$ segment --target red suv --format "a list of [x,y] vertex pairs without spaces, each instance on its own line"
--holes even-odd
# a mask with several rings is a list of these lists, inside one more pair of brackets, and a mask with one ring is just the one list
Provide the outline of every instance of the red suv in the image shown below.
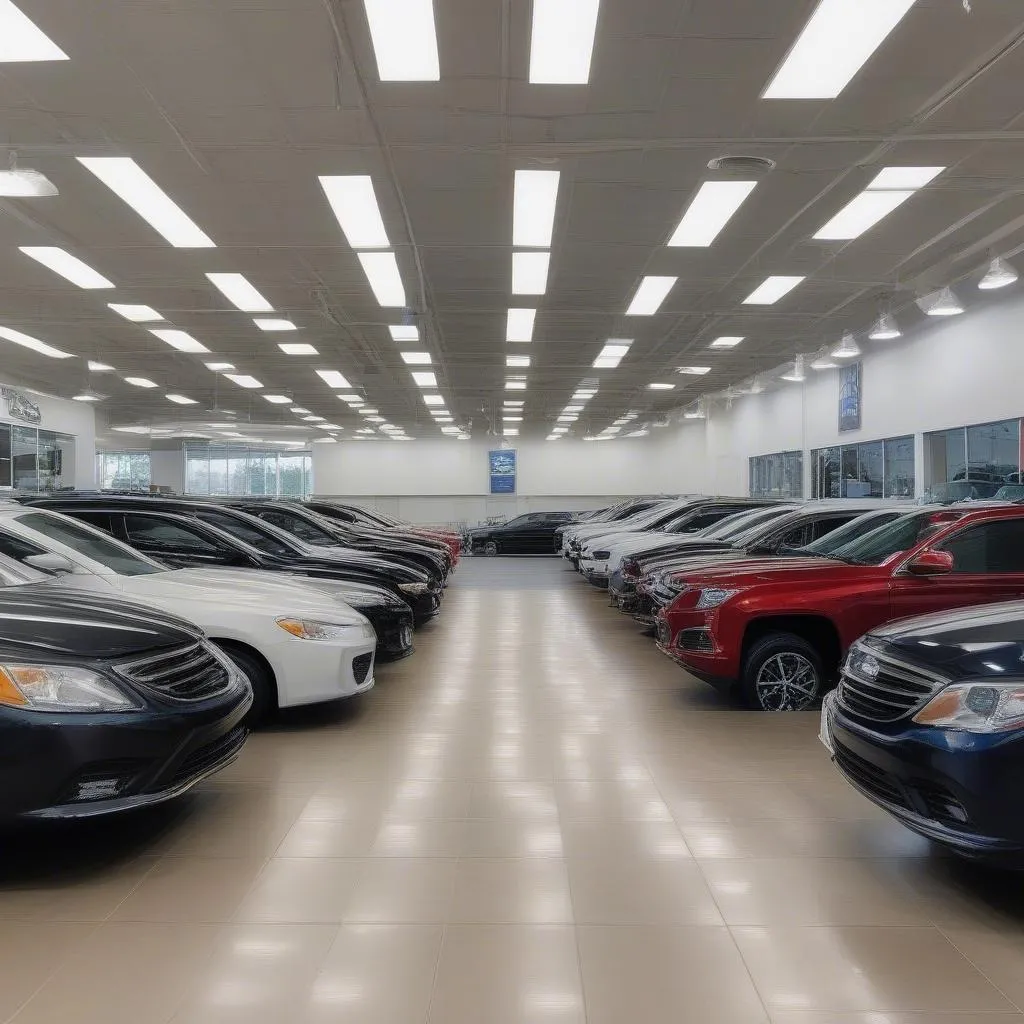
[[960,507],[936,511],[932,509],[902,517],[853,541],[824,558],[784,560],[680,573],[679,582],[686,586],[673,603],[658,614],[658,648],[701,679],[738,694],[750,706],[771,711],[799,710],[809,706],[834,684],[844,652],[862,634],[893,619],[1024,596],[1024,508],[1018,506]]

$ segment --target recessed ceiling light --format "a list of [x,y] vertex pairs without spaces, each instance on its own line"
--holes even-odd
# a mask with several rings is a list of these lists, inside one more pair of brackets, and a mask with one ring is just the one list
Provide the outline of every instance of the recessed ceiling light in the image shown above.
[[110,372],[115,370],[114,366],[100,362],[90,360],[87,364],[89,372]]
[[552,434],[560,437],[568,433],[569,428],[564,426],[557,426],[552,429]]
[[278,347],[284,354],[293,356],[306,355],[319,355],[318,351],[313,345],[306,343],[279,343]]
[[945,166],[892,166],[881,169],[867,186],[867,190],[916,190],[924,187],[945,170]]
[[564,408],[563,412],[568,413],[578,413],[584,411],[584,405],[580,404],[570,404]]
[[599,0],[534,0],[533,5],[529,82],[535,84],[587,84],[589,80],[599,8]]
[[572,414],[564,413],[557,416],[557,422],[576,422],[579,418],[578,414]]
[[348,175],[344,176],[320,176],[319,180],[340,227],[352,249],[387,249],[390,244],[380,211],[371,176],[365,175]]
[[503,406],[509,408],[522,408],[525,404],[525,400],[516,400],[504,399]]
[[136,377],[125,377],[124,381],[134,386],[146,389],[155,388],[159,386],[154,382],[146,378]]
[[386,422],[385,418],[380,416],[371,416],[366,418],[366,422],[382,424]]
[[208,348],[185,331],[174,329],[151,329],[150,332],[156,337],[181,352],[198,353],[210,352]]
[[372,290],[379,304],[383,307],[403,307],[406,303],[406,295],[394,253],[390,252],[360,252],[358,256]]
[[513,355],[508,355],[506,358],[506,366],[510,368],[525,368],[531,366],[531,360],[529,356]]
[[503,427],[503,435],[507,437],[514,437],[519,436],[520,432],[518,428],[507,428]]
[[912,190],[866,190],[857,195],[813,236],[816,240],[850,240],[858,237],[876,224],[916,193]]
[[839,95],[914,4],[916,0],[821,0],[782,64],[769,83],[763,95],[767,99],[833,99]]
[[630,316],[645,316],[654,315],[658,311],[668,294],[677,282],[678,277],[656,276],[648,276],[643,278],[625,315]]
[[339,394],[335,396],[353,406],[358,406],[363,404],[364,400],[359,394]]
[[438,81],[440,76],[437,40],[432,0],[364,0],[367,19],[379,74],[381,81]]
[[163,321],[165,318],[157,311],[148,305],[128,304],[109,303],[107,307],[130,321],[139,323]]
[[757,185],[757,181],[724,181],[705,181],[695,195],[668,243],[669,247],[709,247],[724,227]]
[[23,246],[18,249],[26,255],[82,289],[106,289],[115,287],[111,281],[65,250],[55,246]]
[[671,390],[675,388],[675,384],[667,383],[655,382],[648,385],[648,389],[653,390]]
[[514,188],[512,246],[524,248],[550,248],[561,172],[555,170],[515,170]]
[[710,372],[711,367],[703,366],[696,366],[690,365],[688,366],[682,366],[677,369],[677,372],[681,374],[692,375],[704,375]]
[[434,418],[436,423],[453,423],[455,419],[451,416],[447,415],[435,415]]
[[512,257],[512,293],[519,295],[541,295],[546,292],[550,258],[550,252],[513,252]]
[[69,60],[68,55],[42,32],[11,0],[0,0],[0,62],[32,62]]
[[435,373],[428,371],[418,371],[411,374],[414,381],[419,387],[424,387],[437,388],[437,379]]
[[181,405],[187,405],[198,404],[196,400],[187,397],[179,394],[167,394],[166,398],[173,403]]
[[259,291],[240,273],[207,273],[206,276],[227,299],[240,310],[247,312],[273,312],[273,307]]
[[427,406],[444,406],[444,400],[442,396],[438,394],[425,394],[422,399]]
[[317,370],[316,373],[326,384],[333,388],[349,388],[352,386],[340,372],[331,370]]
[[32,350],[48,357],[61,359],[72,358],[72,354],[65,352],[35,338],[16,330],[0,326],[0,337],[13,343]]
[[101,396],[89,393],[82,393],[72,397],[72,401],[82,402],[84,403],[97,402],[101,400]]
[[530,308],[510,308],[508,311],[506,331],[506,342],[532,342],[536,313],[536,309]]
[[429,352],[415,351],[406,351],[401,353],[402,360],[408,365],[432,365],[432,359]]
[[622,359],[628,352],[633,340],[619,339],[610,339],[593,363],[594,368],[617,368]]
[[226,378],[230,380],[240,387],[247,389],[261,389],[263,386],[261,382],[252,376],[233,374],[225,374]]
[[221,372],[235,369],[235,365],[228,362],[208,362],[204,364],[208,370],[215,372]]
[[418,327],[411,325],[393,325],[388,327],[392,338],[396,342],[401,342],[418,341],[420,336]]
[[742,304],[755,305],[771,305],[778,301],[805,279],[803,276],[770,276],[744,300]]
[[733,348],[739,345],[744,340],[744,336],[721,336],[710,343],[709,348],[715,348],[724,349]]
[[523,422],[524,417],[516,415],[503,415],[503,422],[506,423]]
[[215,243],[209,238],[133,159],[121,157],[77,157],[78,161],[96,176],[130,206],[174,247],[201,248],[214,247]]
[[50,197],[59,195],[59,190],[45,175],[35,169],[15,167],[0,171],[0,197],[23,198],[33,198]]
[[282,405],[291,403],[292,399],[284,395],[275,395],[277,394],[269,395],[266,394],[262,396],[266,401],[272,404]]
[[311,411],[305,408],[295,406],[290,408],[289,412],[290,411],[296,414],[302,414],[307,415],[311,414]]
[[525,391],[527,388],[527,384],[526,380],[518,379],[507,379],[505,385],[505,390],[516,390]]
[[270,318],[264,319],[254,318],[253,322],[261,331],[270,332],[296,331],[297,327],[292,321],[282,318]]
[[322,423],[326,422],[326,418],[314,415],[308,415],[301,418],[306,422],[311,422]]

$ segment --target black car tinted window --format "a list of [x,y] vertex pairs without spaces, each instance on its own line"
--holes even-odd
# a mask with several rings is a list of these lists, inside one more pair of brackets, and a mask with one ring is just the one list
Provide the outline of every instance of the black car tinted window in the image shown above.
[[259,518],[264,520],[289,532],[309,543],[320,546],[330,546],[338,543],[330,533],[300,516],[277,510],[260,510],[257,514]]
[[175,552],[210,555],[219,555],[231,550],[225,545],[213,542],[199,531],[182,524],[153,517],[129,514],[124,517],[129,542],[151,551]]
[[27,557],[46,553],[46,549],[15,536],[0,532],[0,553],[16,560],[20,561]]
[[953,573],[1024,573],[1024,518],[988,522],[969,527],[937,546],[953,555]]
[[811,529],[811,539],[816,540],[824,537],[858,517],[859,513],[852,512],[834,516],[823,517],[813,522]]
[[233,536],[245,541],[262,552],[274,555],[288,555],[293,553],[287,545],[269,533],[263,531],[249,522],[226,513],[204,509],[197,514],[197,518],[221,529]]

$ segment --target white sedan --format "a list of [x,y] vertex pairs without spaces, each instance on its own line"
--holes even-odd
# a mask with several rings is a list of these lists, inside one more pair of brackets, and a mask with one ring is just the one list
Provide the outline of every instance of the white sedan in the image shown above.
[[256,698],[250,717],[253,721],[274,707],[288,707],[346,698],[373,687],[376,634],[368,620],[322,586],[312,586],[278,573],[191,568],[170,569],[92,527],[58,513],[12,504],[0,507],[0,552],[46,572],[61,574],[60,586],[113,593],[138,602],[149,603],[198,624],[249,677]]

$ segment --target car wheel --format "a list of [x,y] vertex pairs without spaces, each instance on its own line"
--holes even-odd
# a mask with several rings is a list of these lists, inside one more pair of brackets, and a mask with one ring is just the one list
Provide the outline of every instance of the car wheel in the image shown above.
[[268,717],[276,707],[276,688],[272,674],[259,658],[247,650],[226,644],[219,645],[223,651],[249,680],[253,693],[253,703],[244,720],[244,725],[250,729],[255,727]]
[[741,695],[748,706],[771,712],[806,710],[819,699],[823,686],[823,668],[820,654],[813,645],[798,635],[786,633],[770,633],[754,643],[747,655],[740,684]]
[[483,551],[486,556],[491,557],[495,556],[499,554],[499,548],[497,543],[493,540],[487,542],[484,546]]

